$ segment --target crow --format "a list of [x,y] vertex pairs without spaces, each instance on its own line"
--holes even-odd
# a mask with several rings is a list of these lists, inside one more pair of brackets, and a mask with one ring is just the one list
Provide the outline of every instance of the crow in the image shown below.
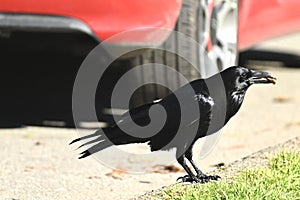
[[[148,143],[152,151],[176,149],[176,158],[178,162],[184,169],[188,175],[178,178],[185,182],[199,182],[203,183],[212,180],[217,180],[221,178],[217,175],[206,175],[198,168],[192,158],[193,157],[192,150],[194,144],[198,139],[217,132],[224,127],[227,122],[237,113],[241,106],[248,88],[254,84],[271,83],[276,84],[276,78],[266,72],[252,70],[242,66],[232,66],[206,79],[197,79],[181,87],[166,97],[130,110],[121,116],[121,118],[114,124],[102,129],[97,130],[95,133],[75,139],[70,144],[95,137],[95,138],[81,145],[80,147],[93,144],[95,144],[81,153],[80,159],[107,148],[113,145],[120,145],[134,143]],[[157,123],[163,121],[163,126],[153,135],[152,130],[157,128],[157,124],[151,127],[147,126],[156,120]],[[195,175],[185,161],[189,160],[196,173]],[[162,113],[161,107],[165,110]],[[135,123],[133,126],[132,121]],[[141,128],[140,130],[136,126]]]

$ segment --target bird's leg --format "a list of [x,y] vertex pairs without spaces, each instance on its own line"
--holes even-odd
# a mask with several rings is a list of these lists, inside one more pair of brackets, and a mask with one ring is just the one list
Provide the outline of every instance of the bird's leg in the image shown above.
[[196,165],[192,158],[193,154],[192,156],[192,148],[190,148],[186,151],[185,155],[186,157],[189,161],[195,170],[197,175],[196,175],[200,182],[205,183],[211,180],[216,180],[221,179],[221,177],[217,175],[205,175]]
[[176,180],[180,180],[180,179],[184,182],[199,182],[198,178],[194,174],[191,170],[186,163],[185,158],[185,157],[186,156],[182,155],[177,158],[178,163],[179,163],[184,169],[188,174],[188,175],[181,177],[180,177]]
[[193,156],[192,151],[192,147],[188,149],[187,150],[185,153],[186,158],[187,158],[195,170],[197,174],[197,176],[200,175],[204,174],[202,172],[196,165],[192,158]]

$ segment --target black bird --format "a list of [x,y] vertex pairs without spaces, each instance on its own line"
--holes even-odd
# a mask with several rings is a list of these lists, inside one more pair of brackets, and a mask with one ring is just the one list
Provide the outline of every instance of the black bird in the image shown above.
[[[93,146],[82,152],[79,158],[83,158],[113,145],[119,145],[133,143],[147,143],[151,147],[151,151],[166,150],[176,148],[176,157],[179,164],[184,168],[188,175],[180,177],[183,181],[194,182],[206,182],[210,180],[216,180],[220,178],[218,175],[210,176],[206,175],[197,167],[192,158],[192,149],[194,144],[198,139],[214,133],[220,130],[229,120],[233,116],[237,113],[241,106],[247,90],[251,85],[261,83],[271,83],[275,84],[276,80],[273,76],[266,72],[256,71],[240,66],[234,66],[223,70],[223,71],[208,78],[195,80],[183,86],[171,94],[162,99],[130,110],[121,117],[115,124],[97,131],[95,133],[73,140],[70,144],[90,138],[95,137],[96,138],[81,145],[80,147],[90,144],[94,144]],[[163,120],[159,119],[158,122],[163,121],[164,123],[161,129],[155,134],[151,132],[153,128],[158,126],[146,127],[151,123],[163,115],[160,108],[164,108],[164,112],[167,116]],[[186,159],[190,162],[196,173],[195,175],[186,163]],[[136,126],[143,128],[141,132]],[[132,120],[136,123],[134,127],[132,124]],[[128,131],[123,132],[124,128]]]

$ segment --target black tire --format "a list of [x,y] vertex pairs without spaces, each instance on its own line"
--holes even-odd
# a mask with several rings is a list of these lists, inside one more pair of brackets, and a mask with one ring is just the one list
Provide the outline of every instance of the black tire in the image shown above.
[[[173,68],[186,78],[189,81],[203,77],[205,73],[206,67],[202,65],[209,65],[204,57],[203,49],[201,53],[200,45],[194,42],[190,43],[186,40],[180,40],[177,36],[177,34],[171,34],[169,38],[164,42],[160,49],[150,49],[144,52],[139,56],[132,60],[134,66],[150,63],[159,63]],[[130,107],[135,107],[153,101],[153,100],[163,98],[171,92],[168,88],[177,88],[181,86],[183,82],[180,80],[179,76],[175,77],[169,76],[167,70],[161,70],[157,71],[153,66],[148,68],[144,68],[137,76],[142,81],[152,81],[156,82],[158,81],[163,82],[166,87],[156,84],[151,84],[145,85],[136,90],[132,97],[132,99]],[[201,3],[205,0],[184,0],[181,10],[181,12],[174,30],[189,37],[201,44],[201,33],[204,22],[201,21],[201,15],[203,15],[203,9],[201,9]],[[167,49],[176,52],[180,49],[181,55],[171,53],[161,49]],[[213,12],[217,12],[219,8],[216,6]],[[222,70],[223,66],[218,66],[218,70]],[[209,27],[212,34],[213,32],[212,27]],[[191,63],[196,64],[193,67]],[[190,63],[186,60],[192,61]],[[233,64],[237,61],[234,61]]]

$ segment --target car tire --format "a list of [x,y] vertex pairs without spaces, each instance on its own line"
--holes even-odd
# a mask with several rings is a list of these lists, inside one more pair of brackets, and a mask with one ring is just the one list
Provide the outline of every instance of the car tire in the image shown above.
[[[165,65],[171,67],[181,74],[189,81],[199,78],[205,78],[219,71],[236,64],[237,60],[238,51],[237,47],[238,43],[238,0],[228,0],[222,1],[204,0],[184,0],[182,7],[181,12],[174,30],[183,34],[198,42],[190,45],[187,40],[180,40],[175,34],[171,34],[169,38],[164,42],[160,48],[147,50],[132,60],[134,66],[156,63]],[[157,84],[148,84],[143,86],[136,90],[130,103],[130,107],[135,107],[152,101],[156,99],[162,98],[172,92],[167,88],[179,88],[182,84],[180,77],[168,76],[168,70],[163,71],[157,70],[153,67],[146,67],[137,75],[143,83],[148,81],[159,82],[163,82],[164,86]],[[168,49],[177,52],[180,50],[181,56],[162,49]],[[196,69],[190,63],[196,63]]]

